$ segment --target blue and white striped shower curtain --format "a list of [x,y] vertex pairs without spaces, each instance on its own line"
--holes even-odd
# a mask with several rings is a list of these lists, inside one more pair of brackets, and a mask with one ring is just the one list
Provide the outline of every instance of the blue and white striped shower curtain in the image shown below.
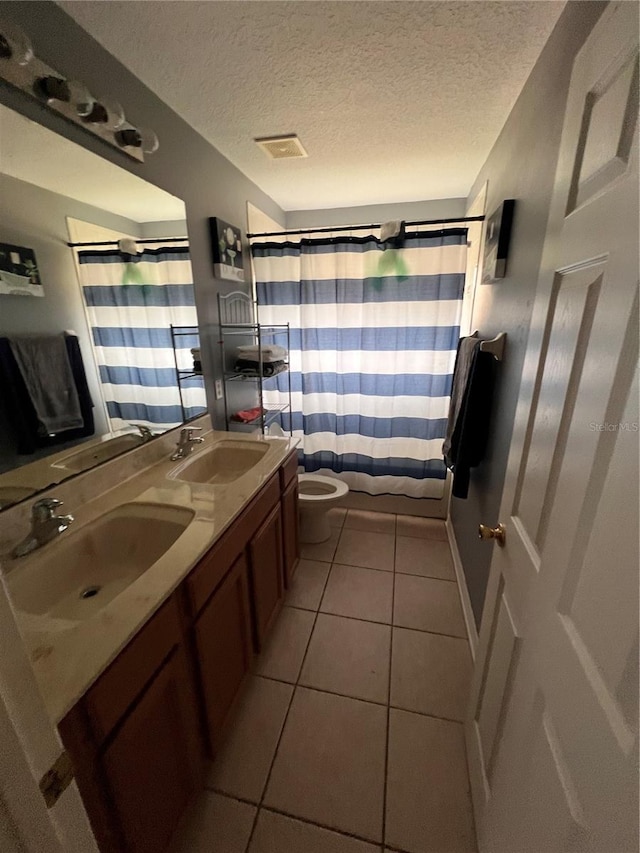
[[[374,495],[390,494],[414,497],[441,497],[446,473],[441,450],[445,431],[461,313],[466,257],[466,228],[407,235],[402,249],[387,248],[373,237],[344,237],[327,240],[305,239],[294,242],[253,242],[252,250],[260,323],[291,323],[291,374],[293,405],[292,431],[302,442],[302,463],[305,470],[338,474],[352,489]],[[286,403],[286,377],[270,380],[267,401]]]
[[[78,252],[80,279],[111,428],[116,431],[131,422],[146,424],[155,430],[171,428],[183,420],[176,377],[170,325],[198,326],[191,267],[188,248],[161,246],[145,250],[132,260],[134,267],[129,267],[120,252],[115,250],[91,250]],[[183,395],[189,418],[207,410],[202,378],[182,381]],[[177,338],[179,368],[189,369],[194,367],[189,348],[199,346],[196,335]]]

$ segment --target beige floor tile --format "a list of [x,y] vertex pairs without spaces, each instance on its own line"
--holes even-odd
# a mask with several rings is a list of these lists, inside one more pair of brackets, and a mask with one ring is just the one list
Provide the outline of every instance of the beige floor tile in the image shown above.
[[394,556],[395,536],[391,533],[380,533],[350,529],[345,526],[342,531],[334,559],[338,563],[388,571],[394,571]]
[[256,674],[293,683],[297,681],[313,626],[315,614],[307,610],[287,606],[282,608],[264,648],[260,655],[256,658],[255,669]]
[[395,577],[395,589],[393,625],[461,637],[467,637],[456,583],[452,582],[397,573]]
[[378,853],[379,847],[335,832],[262,809],[259,815],[254,834],[248,853]]
[[287,592],[286,603],[288,605],[310,610],[318,610],[327,578],[330,568],[330,563],[312,560],[301,559],[298,564],[290,587]]
[[256,803],[260,800],[282,728],[293,690],[291,685],[255,676],[251,679],[226,740],[212,765],[206,786]]
[[412,853],[472,853],[476,850],[462,725],[393,709],[390,713],[386,817],[386,843]]
[[296,691],[278,750],[263,804],[299,817],[305,818],[331,828],[348,832],[373,841],[381,842],[387,710],[382,706],[298,687]]
[[332,562],[341,532],[341,528],[332,527],[331,532],[331,536],[327,541],[316,544],[309,544],[301,543],[300,550],[300,554],[301,558],[309,560],[317,560],[327,562]]
[[344,524],[345,528],[382,533],[386,533],[395,534],[395,515],[390,513],[372,512],[352,509],[348,511]]
[[206,790],[198,800],[195,805],[186,815],[169,849],[169,853],[212,853],[244,853],[250,836],[256,811],[255,807]]
[[388,697],[388,687],[391,635],[391,628],[386,625],[371,623],[320,613],[316,622],[300,679],[300,684],[352,697],[386,704]]
[[472,669],[472,662],[467,640],[400,628],[394,628],[391,676],[391,705],[404,709],[460,721],[465,717]]
[[411,516],[397,515],[397,521],[396,532],[398,536],[406,536],[427,539],[447,541],[447,536],[445,522],[440,520],[415,517]]
[[322,612],[391,624],[392,615],[393,585],[394,575],[390,573],[356,567],[342,565],[335,563],[332,567],[320,608]]
[[405,536],[396,536],[395,571],[403,573],[455,581],[456,577],[454,567],[448,542],[433,540],[427,541],[418,538]]
[[336,527],[340,528],[343,526],[347,513],[347,509],[343,507],[332,507],[327,514],[331,527]]

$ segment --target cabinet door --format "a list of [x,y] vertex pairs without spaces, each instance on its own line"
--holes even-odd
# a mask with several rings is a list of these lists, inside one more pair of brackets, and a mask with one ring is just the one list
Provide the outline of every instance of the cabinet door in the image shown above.
[[298,511],[298,487],[297,478],[294,478],[282,494],[282,513],[285,585],[289,587],[296,569],[299,556],[299,534]]
[[193,694],[185,651],[180,645],[173,651],[132,710],[117,729],[114,737],[102,754],[101,761],[119,824],[122,829],[127,853],[157,853],[165,849],[189,801],[199,786],[200,766],[197,706]]
[[250,541],[251,583],[253,596],[255,639],[258,652],[262,646],[272,621],[277,614],[283,593],[282,527],[280,505],[278,504],[270,514]]
[[244,678],[250,667],[252,657],[250,611],[247,578],[247,563],[244,554],[235,563],[202,612],[195,625],[195,640],[211,755],[215,753],[227,717]]

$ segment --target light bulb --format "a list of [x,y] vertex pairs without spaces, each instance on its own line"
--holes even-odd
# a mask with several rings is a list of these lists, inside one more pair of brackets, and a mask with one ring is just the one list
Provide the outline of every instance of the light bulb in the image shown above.
[[111,130],[116,130],[124,124],[125,120],[125,114],[124,109],[118,101],[110,99],[102,99],[101,102],[107,113],[107,120],[105,126]]
[[31,42],[23,31],[15,25],[6,21],[0,21],[0,59],[10,59],[20,65],[27,65],[33,58],[34,54]]
[[36,95],[48,103],[55,101],[69,102],[71,96],[69,86],[66,80],[52,75],[40,77],[35,81],[33,88]]
[[115,136],[117,143],[122,147],[130,147],[139,148],[146,153],[153,153],[159,148],[159,142],[157,136],[151,129],[143,128],[125,128],[116,131]]
[[153,153],[157,151],[159,147],[159,141],[155,132],[148,128],[138,128],[138,132],[140,137],[141,142],[140,146],[145,153]]
[[103,99],[99,102],[95,102],[91,111],[85,118],[87,122],[99,124],[110,130],[116,130],[124,124],[125,120],[124,108],[116,101]]
[[69,94],[69,101],[74,107],[77,114],[82,117],[90,115],[95,105],[95,99],[91,94],[85,85],[78,81],[67,81],[67,87]]

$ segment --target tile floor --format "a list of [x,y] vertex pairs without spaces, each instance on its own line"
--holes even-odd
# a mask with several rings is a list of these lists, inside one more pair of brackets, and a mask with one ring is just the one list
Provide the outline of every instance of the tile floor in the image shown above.
[[332,509],[332,536],[327,543],[303,546],[301,562],[267,646],[259,657],[227,739],[210,772],[205,793],[183,823],[172,853],[453,853],[472,853],[476,850],[462,726],[471,672],[471,660],[450,552],[443,522],[396,515]]

